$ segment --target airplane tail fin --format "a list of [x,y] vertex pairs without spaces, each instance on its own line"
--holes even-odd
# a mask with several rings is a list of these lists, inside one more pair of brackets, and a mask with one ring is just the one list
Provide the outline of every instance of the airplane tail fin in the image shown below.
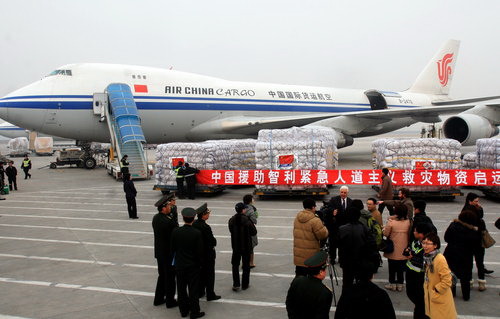
[[460,41],[450,39],[444,43],[417,78],[413,85],[410,87],[409,92],[441,95],[448,95],[455,69],[455,62],[456,62],[459,49]]

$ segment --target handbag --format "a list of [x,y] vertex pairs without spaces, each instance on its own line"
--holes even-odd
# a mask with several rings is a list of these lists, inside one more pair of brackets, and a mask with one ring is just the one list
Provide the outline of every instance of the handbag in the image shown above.
[[387,238],[383,240],[383,248],[381,250],[385,253],[392,253],[394,250],[394,244],[392,240],[388,238]]
[[492,237],[488,231],[489,230],[483,230],[482,233],[482,247],[487,248],[489,248],[493,246],[496,242]]

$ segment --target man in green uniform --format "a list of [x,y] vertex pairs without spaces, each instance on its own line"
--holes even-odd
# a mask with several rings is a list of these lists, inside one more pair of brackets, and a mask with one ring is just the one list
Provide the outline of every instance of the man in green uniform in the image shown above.
[[215,280],[215,261],[216,257],[215,246],[217,245],[217,241],[213,234],[211,227],[205,222],[209,219],[211,211],[207,208],[207,203],[205,203],[196,209],[198,219],[193,224],[193,226],[201,231],[203,238],[203,260],[201,269],[200,284],[200,297],[204,296],[206,291],[207,301],[220,300],[221,296],[215,294],[214,288]]
[[328,254],[324,251],[320,251],[303,262],[310,273],[306,276],[296,276],[289,288],[286,300],[286,306],[288,317],[292,319],[321,318],[329,318],[329,314],[332,301],[332,291],[321,282],[326,276],[327,260]]
[[158,278],[155,292],[154,305],[157,306],[166,303],[166,308],[171,308],[177,306],[177,300],[174,299],[176,289],[175,270],[172,264],[172,260],[173,256],[170,249],[171,243],[171,236],[174,229],[178,228],[179,225],[172,215],[172,209],[175,198],[173,194],[164,196],[154,204],[158,209],[158,213],[153,218],[152,224],[154,232],[154,251],[158,266]]
[[171,245],[171,249],[174,255],[174,264],[177,276],[177,285],[179,308],[182,317],[187,317],[189,313],[191,319],[203,317],[206,313],[200,312],[199,299],[199,280],[203,249],[203,241],[201,232],[192,226],[196,214],[196,210],[190,207],[185,207],[181,213],[185,224],[181,227],[175,229],[172,234]]

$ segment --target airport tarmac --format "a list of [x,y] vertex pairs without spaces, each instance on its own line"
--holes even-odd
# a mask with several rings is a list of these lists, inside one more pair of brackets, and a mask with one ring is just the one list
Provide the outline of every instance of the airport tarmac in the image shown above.
[[[153,297],[157,277],[156,262],[153,255],[153,238],[151,220],[156,211],[153,205],[162,194],[152,190],[154,180],[136,181],[139,220],[128,219],[122,184],[107,175],[104,169],[87,170],[77,168],[37,169],[48,164],[54,158],[33,156],[32,179],[24,180],[19,166],[22,159],[14,159],[18,170],[18,190],[6,196],[7,200],[0,202],[0,318],[181,318],[178,309],[167,309],[163,306],[153,307]],[[200,306],[208,318],[286,318],[285,300],[288,287],[294,276],[292,249],[292,226],[295,215],[301,208],[301,198],[288,198],[257,200],[255,204],[259,211],[258,228],[259,245],[255,249],[256,268],[252,269],[249,290],[233,293],[230,262],[231,250],[227,221],[234,213],[234,204],[242,199],[243,195],[252,192],[253,188],[231,188],[216,196],[199,197],[195,200],[178,200],[179,209],[189,206],[196,207],[206,201],[213,214],[208,221],[218,241],[216,267],[216,292],[223,296],[220,300],[211,302],[201,299]],[[455,301],[460,318],[499,318],[500,264],[500,232],[492,224],[500,216],[498,203],[482,198],[481,202],[485,210],[485,221],[497,244],[486,251],[486,267],[495,271],[492,276],[487,276],[487,290],[483,292],[474,289],[468,302],[462,301],[460,291]],[[369,146],[372,139],[357,139],[355,146],[340,150],[340,168],[371,168],[371,154]],[[465,198],[459,198],[452,202],[429,201],[427,210],[442,235],[451,220],[457,216]],[[388,292],[399,318],[412,317],[412,305],[404,292]],[[349,194],[351,198],[365,199],[376,194],[367,186],[352,186]],[[382,287],[388,277],[387,260],[374,278],[375,283]],[[340,286],[334,286],[336,296],[340,297]],[[331,188],[331,194],[336,195],[338,188]],[[336,269],[341,278],[341,270]]]

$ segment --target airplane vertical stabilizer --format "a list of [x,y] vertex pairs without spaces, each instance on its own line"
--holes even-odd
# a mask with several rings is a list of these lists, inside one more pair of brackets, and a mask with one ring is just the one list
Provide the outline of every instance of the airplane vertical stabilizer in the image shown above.
[[408,91],[410,92],[441,95],[448,95],[450,87],[455,70],[455,62],[456,62],[459,49],[460,41],[450,39],[443,45],[430,61],[425,68],[419,75],[414,83]]

